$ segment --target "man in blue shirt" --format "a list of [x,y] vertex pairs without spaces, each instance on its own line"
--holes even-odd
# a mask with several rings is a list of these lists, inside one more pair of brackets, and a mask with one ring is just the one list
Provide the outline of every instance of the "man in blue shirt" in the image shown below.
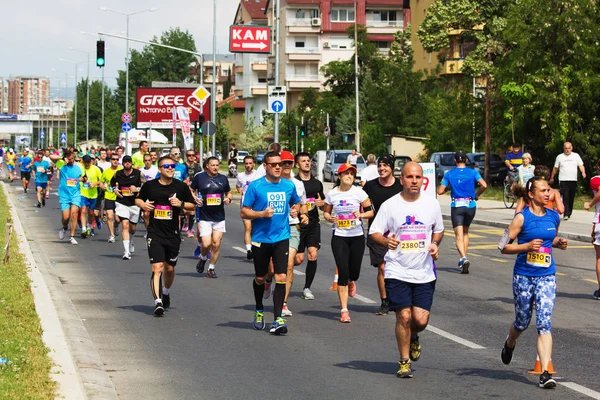
[[21,177],[24,193],[27,193],[27,189],[29,185],[29,181],[31,180],[31,173],[33,160],[29,155],[28,149],[23,150],[23,155],[20,160],[21,166]]
[[45,194],[49,179],[48,172],[50,169],[50,163],[43,159],[45,153],[41,150],[39,150],[37,160],[33,163],[33,167],[35,171],[35,180],[37,195],[37,201],[38,199],[37,207],[40,208],[45,205]]
[[[463,151],[457,151],[454,157],[456,168],[449,171],[445,174],[438,189],[438,194],[442,196],[449,187],[451,194],[451,218],[455,237],[456,247],[460,256],[458,267],[462,274],[468,274],[470,263],[466,256],[469,242],[468,231],[476,212],[476,201],[479,197],[486,189],[487,185],[477,170],[470,168],[466,168],[467,156]],[[475,190],[476,184],[480,184],[477,193]]]
[[286,322],[281,316],[286,289],[286,278],[290,232],[288,217],[291,208],[299,212],[300,201],[294,184],[291,180],[281,179],[282,163],[280,155],[275,152],[269,152],[264,157],[263,161],[266,175],[254,181],[249,185],[244,198],[240,215],[244,219],[252,220],[252,249],[255,272],[253,284],[256,306],[253,324],[254,329],[261,330],[265,328],[264,316],[262,303],[266,280],[268,273],[269,263],[272,259],[274,269],[276,286],[273,294],[274,310],[274,320],[269,332],[277,335],[288,333],[288,328]]
[[59,239],[64,239],[70,220],[70,243],[76,246],[77,242],[74,238],[77,225],[77,217],[81,203],[80,181],[82,180],[82,171],[79,165],[74,163],[75,153],[68,151],[64,155],[66,163],[60,170],[59,197],[59,202],[62,213],[62,228],[59,232]]

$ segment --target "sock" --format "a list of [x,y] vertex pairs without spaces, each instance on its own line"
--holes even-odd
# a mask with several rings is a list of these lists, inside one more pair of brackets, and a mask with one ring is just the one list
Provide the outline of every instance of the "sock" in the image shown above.
[[160,298],[156,298],[158,299],[155,299],[155,305],[160,304],[162,304],[162,300]]
[[276,282],[276,283],[273,295],[274,311],[274,319],[281,317],[282,310],[284,302],[286,285],[285,286],[285,282]]
[[209,264],[209,265],[208,269],[211,270],[212,270],[216,267],[215,266],[214,264]]
[[251,250],[251,244],[246,244],[246,250],[249,251]]
[[159,289],[162,285],[162,273],[156,274],[153,272],[151,276],[151,289],[153,296],[155,300],[155,305],[157,300],[161,301],[159,290]]
[[167,288],[163,286],[162,291],[163,295],[169,295],[170,293],[170,288]]
[[130,234],[130,241],[132,242],[134,238],[135,232],[131,233]]
[[255,299],[256,306],[256,310],[262,310],[263,308],[263,300],[264,288],[264,284],[258,284],[254,278],[253,283],[253,287]]
[[66,231],[68,230],[68,227],[67,226],[63,226],[63,230]]
[[207,255],[202,255],[201,253],[200,258],[203,260],[207,260],[208,259]]
[[316,274],[317,264],[317,260],[312,261],[308,260],[305,272],[306,273],[305,284],[304,288],[310,288]]
[[348,312],[348,309],[347,308],[343,308],[342,310],[341,308],[341,312]]
[[125,253],[129,253],[129,251],[130,241],[128,240],[123,240],[123,244],[125,251]]

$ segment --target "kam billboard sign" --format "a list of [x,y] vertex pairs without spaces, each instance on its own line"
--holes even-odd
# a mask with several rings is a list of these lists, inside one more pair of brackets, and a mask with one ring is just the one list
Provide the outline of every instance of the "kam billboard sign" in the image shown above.
[[[136,95],[136,127],[139,129],[149,128],[158,129],[173,129],[173,109],[177,110],[177,107],[184,107],[188,113],[192,122],[198,120],[201,113],[205,115],[206,120],[211,120],[209,103],[201,105],[200,101],[193,95],[195,88],[138,88]],[[176,128],[181,128],[179,122],[177,122]]]
[[238,25],[230,25],[230,32],[229,51],[235,53],[263,53],[268,54],[271,50],[271,28],[262,26]]

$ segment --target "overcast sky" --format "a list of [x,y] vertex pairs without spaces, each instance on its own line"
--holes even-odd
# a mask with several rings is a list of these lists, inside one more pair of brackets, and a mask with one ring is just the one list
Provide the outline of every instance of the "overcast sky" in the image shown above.
[[[73,87],[74,65],[58,58],[84,62],[80,66],[79,77],[87,75],[87,56],[84,52],[70,50],[70,46],[90,52],[90,80],[101,79],[101,70],[95,66],[96,35],[99,31],[126,36],[126,16],[103,11],[99,7],[107,7],[123,13],[131,13],[154,7],[156,11],[137,14],[130,17],[130,37],[147,41],[172,27],[177,27],[190,32],[196,41],[196,48],[202,53],[212,53],[212,42],[213,0],[174,1],[170,0],[24,0],[8,0],[2,2],[2,21],[0,25],[0,77],[6,79],[10,76],[29,75],[38,75],[50,77],[52,86],[56,88],[59,78],[64,86],[65,72],[70,75],[68,87]],[[217,0],[217,53],[228,53],[229,28],[234,18],[240,0]],[[126,41],[106,36],[106,57],[105,78],[108,85],[114,88],[118,69],[125,69],[125,57]],[[145,44],[130,42],[130,48],[141,49]],[[91,32],[94,36],[79,33],[82,31]]]

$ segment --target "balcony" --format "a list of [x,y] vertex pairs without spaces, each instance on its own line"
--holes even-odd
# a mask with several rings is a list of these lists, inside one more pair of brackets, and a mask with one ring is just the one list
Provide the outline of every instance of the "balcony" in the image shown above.
[[305,75],[287,74],[286,77],[287,87],[291,89],[301,89],[313,87],[318,89],[322,86],[318,75]]
[[256,86],[252,86],[251,88],[251,92],[252,96],[265,96],[268,94],[268,90],[267,89],[266,84],[262,84],[264,85]]
[[267,62],[265,61],[253,61],[251,65],[252,67],[252,71],[267,71]]
[[443,63],[442,68],[441,74],[459,74],[461,73],[464,60],[463,58],[459,58],[457,59],[448,59]]
[[286,53],[288,56],[289,61],[321,61],[321,49],[318,47],[286,47]]
[[235,65],[234,68],[234,75],[237,74],[243,74],[243,65]]
[[373,34],[393,34],[398,31],[403,30],[404,23],[403,20],[381,21],[367,20],[366,24],[368,31],[368,33]]
[[236,88],[235,90],[234,88],[234,95],[238,98],[243,98],[244,96],[244,90],[240,88]]
[[286,25],[289,33],[316,33],[316,34],[320,33],[321,28],[321,24],[313,24],[313,18],[288,18],[286,21]]

